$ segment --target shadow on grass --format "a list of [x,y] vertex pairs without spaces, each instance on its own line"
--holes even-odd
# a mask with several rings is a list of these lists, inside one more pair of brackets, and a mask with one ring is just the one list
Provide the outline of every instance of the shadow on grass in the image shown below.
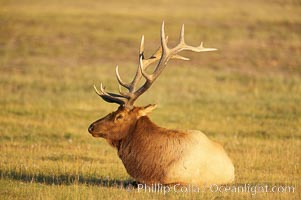
[[7,172],[7,171],[0,170],[0,177],[3,178],[15,180],[24,182],[33,183],[38,183],[50,185],[71,185],[78,184],[91,185],[107,187],[124,188],[124,189],[131,188],[137,188],[137,182],[129,179],[127,180],[122,180],[112,179],[101,177],[88,177],[81,175],[77,175],[63,174],[51,176],[52,175],[36,174],[38,175],[17,172],[15,171],[11,171]]
[[[79,184],[91,186],[98,186],[115,188],[124,189],[137,189],[139,182],[130,179],[124,180],[112,179],[101,177],[89,177],[81,175],[64,174],[58,175],[53,176],[40,174],[36,175],[24,173],[22,173],[15,171],[6,171],[0,170],[0,177],[2,178],[31,183],[37,183],[49,185],[70,185]],[[249,183],[237,182],[228,186],[239,188],[243,188],[247,191],[255,187],[266,187],[270,188],[274,186],[281,186],[279,187],[289,186],[293,187],[294,191],[297,186],[293,184],[276,182],[270,183],[272,182],[251,182]]]

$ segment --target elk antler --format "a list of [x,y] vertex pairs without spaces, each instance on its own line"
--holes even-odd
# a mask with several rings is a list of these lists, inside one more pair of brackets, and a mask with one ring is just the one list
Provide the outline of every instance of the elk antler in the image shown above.
[[[181,29],[179,43],[173,48],[169,48],[167,45],[168,37],[165,36],[164,25],[164,20],[161,27],[161,46],[152,56],[147,59],[144,58],[144,36],[142,36],[139,53],[139,62],[137,70],[133,80],[129,84],[124,82],[121,78],[118,71],[118,66],[116,66],[116,75],[119,85],[119,94],[110,93],[106,92],[101,83],[99,92],[95,85],[94,86],[95,91],[102,99],[110,103],[116,103],[127,107],[132,108],[134,103],[136,99],[146,91],[159,76],[166,66],[168,61],[171,59],[190,60],[188,58],[178,55],[179,52],[187,50],[195,52],[213,51],[218,49],[212,48],[204,48],[202,42],[199,47],[194,47],[186,44],[184,38],[184,23]],[[159,61],[153,73],[151,74],[146,73],[146,70],[150,65],[159,60]],[[137,85],[143,76],[145,79],[145,83],[141,87],[137,89]],[[128,90],[128,92],[122,92],[120,86],[122,86]]]

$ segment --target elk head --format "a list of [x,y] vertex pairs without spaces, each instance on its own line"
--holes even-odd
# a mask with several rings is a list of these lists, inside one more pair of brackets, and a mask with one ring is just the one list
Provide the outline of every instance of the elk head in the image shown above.
[[[134,103],[140,95],[150,88],[153,83],[159,76],[166,66],[168,61],[171,59],[190,60],[188,58],[178,55],[179,52],[186,50],[196,52],[214,51],[214,48],[204,48],[202,43],[197,48],[186,44],[184,38],[184,25],[182,25],[179,42],[174,48],[168,48],[167,43],[168,38],[165,34],[164,27],[164,21],[161,27],[161,45],[153,55],[146,60],[144,56],[144,36],[142,36],[139,54],[139,62],[137,70],[133,80],[129,83],[125,83],[121,78],[118,71],[118,66],[116,66],[116,75],[119,86],[119,94],[106,92],[101,82],[99,91],[94,84],[95,92],[106,102],[119,104],[119,108],[115,111],[100,119],[91,124],[88,130],[94,137],[102,137],[108,140],[120,140],[124,138],[140,118],[146,115],[155,109],[156,105],[149,105],[145,107],[135,107]],[[156,61],[158,62],[152,74],[148,74],[146,71],[149,66]],[[138,87],[138,83],[143,78],[146,80],[142,86]],[[128,90],[126,92],[121,91],[121,86]]]
[[136,123],[137,120],[141,117],[145,116],[157,107],[154,103],[153,105],[149,105],[145,107],[135,107],[132,109],[130,109],[124,106],[119,106],[119,107],[116,111],[109,114],[103,118],[100,119],[91,124],[88,130],[94,137],[102,137],[106,139],[111,140],[117,141],[123,139]]

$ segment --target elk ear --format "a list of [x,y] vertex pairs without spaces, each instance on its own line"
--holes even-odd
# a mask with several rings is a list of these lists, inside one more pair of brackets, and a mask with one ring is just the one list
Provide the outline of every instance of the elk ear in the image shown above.
[[144,107],[141,107],[139,111],[139,117],[145,116],[147,115],[155,109],[156,109],[157,105],[155,104],[151,104]]

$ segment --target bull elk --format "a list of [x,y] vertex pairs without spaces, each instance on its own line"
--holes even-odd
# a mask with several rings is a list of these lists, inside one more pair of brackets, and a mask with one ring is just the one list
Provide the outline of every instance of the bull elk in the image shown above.
[[[204,48],[202,43],[197,48],[186,44],[184,40],[184,24],[181,29],[179,43],[173,48],[168,48],[167,43],[168,37],[165,36],[164,25],[163,21],[161,29],[161,46],[152,56],[147,59],[144,56],[144,37],[142,36],[139,55],[139,62],[136,73],[130,84],[123,81],[118,71],[118,66],[116,66],[116,74],[119,85],[119,94],[107,92],[101,82],[100,87],[100,91],[94,86],[96,93],[105,101],[111,103],[116,103],[120,106],[116,111],[109,114],[91,124],[88,130],[94,137],[101,137],[107,140],[108,143],[117,149],[119,158],[121,159],[129,175],[139,182],[147,184],[161,183],[162,184],[193,184],[197,185],[224,184],[234,181],[234,167],[229,157],[221,145],[210,140],[206,135],[199,131],[193,130],[172,130],[160,127],[151,121],[147,115],[157,107],[153,104],[142,107],[138,107],[134,106],[134,102],[146,91],[147,91],[162,72],[170,59],[190,60],[177,54],[182,51],[204,52],[217,50],[213,48]],[[158,62],[154,69],[153,73],[146,72],[147,68],[156,61]],[[145,81],[138,88],[138,82],[144,77]],[[127,93],[121,90],[121,86],[127,89]]]

